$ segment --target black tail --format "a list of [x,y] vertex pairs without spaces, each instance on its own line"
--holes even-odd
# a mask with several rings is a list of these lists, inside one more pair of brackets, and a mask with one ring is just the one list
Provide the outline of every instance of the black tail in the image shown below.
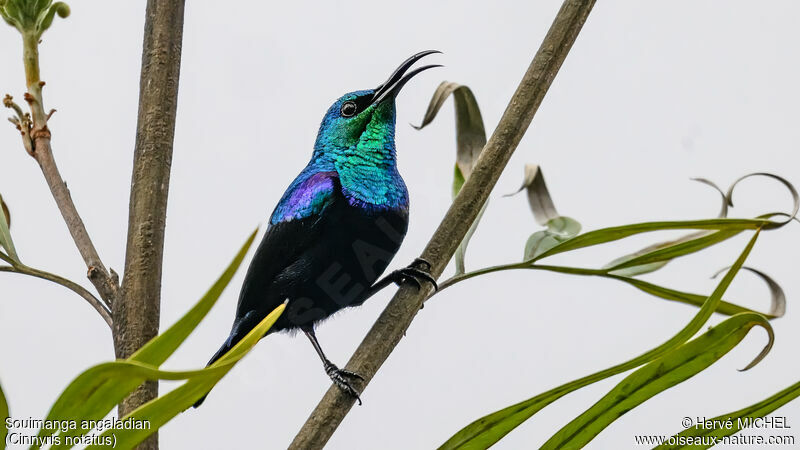
[[[244,317],[234,323],[231,333],[225,342],[209,361],[206,367],[208,367],[219,359],[231,349],[253,329],[267,314],[260,315],[257,311],[252,311],[247,313]],[[208,393],[196,402],[193,406],[195,408],[199,407],[204,401]],[[269,334],[275,330],[274,327],[266,333]]]
[[[233,347],[242,337],[237,337],[232,334],[212,357],[208,362],[206,366],[207,367],[214,363],[219,359]],[[193,407],[198,408],[205,400],[208,394],[206,394],[194,403]]]

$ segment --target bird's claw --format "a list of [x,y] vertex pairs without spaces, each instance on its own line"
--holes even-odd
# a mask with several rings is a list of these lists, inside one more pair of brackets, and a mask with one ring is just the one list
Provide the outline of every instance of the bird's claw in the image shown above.
[[426,281],[432,284],[434,292],[438,291],[438,285],[434,277],[431,275],[430,270],[431,264],[427,261],[421,258],[416,258],[410,265],[402,269],[398,269],[395,273],[398,278],[399,282],[407,281],[411,281],[415,283],[419,289],[422,289],[422,280]]
[[330,363],[326,365],[325,370],[330,378],[338,387],[346,392],[357,400],[360,406],[362,403],[358,390],[352,385],[352,380],[357,379],[363,381],[364,379],[362,376],[354,372],[343,369],[339,369],[336,365]]

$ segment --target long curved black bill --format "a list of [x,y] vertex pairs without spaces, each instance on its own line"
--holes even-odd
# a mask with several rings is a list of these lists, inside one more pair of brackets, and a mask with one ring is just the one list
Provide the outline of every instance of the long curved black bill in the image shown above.
[[371,103],[375,104],[380,102],[391,96],[395,96],[403,86],[414,76],[425,70],[436,67],[443,67],[440,65],[427,65],[416,69],[406,74],[409,68],[420,59],[428,55],[442,52],[435,50],[427,50],[418,53],[410,57],[401,64],[390,76],[387,81],[375,88],[375,93]]

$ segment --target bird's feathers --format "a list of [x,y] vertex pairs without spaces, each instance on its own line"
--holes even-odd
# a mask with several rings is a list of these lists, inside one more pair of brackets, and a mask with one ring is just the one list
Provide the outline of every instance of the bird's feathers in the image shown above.
[[316,172],[312,170],[304,170],[293,182],[282,197],[271,217],[270,222],[273,226],[277,223],[305,218],[319,214],[332,203],[341,190],[337,171],[326,171]]

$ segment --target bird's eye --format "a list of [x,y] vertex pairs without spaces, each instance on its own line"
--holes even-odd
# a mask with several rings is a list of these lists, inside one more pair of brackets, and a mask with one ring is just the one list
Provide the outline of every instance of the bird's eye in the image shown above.
[[354,116],[357,110],[357,105],[352,101],[348,101],[343,103],[340,111],[342,116],[346,117],[350,117]]

